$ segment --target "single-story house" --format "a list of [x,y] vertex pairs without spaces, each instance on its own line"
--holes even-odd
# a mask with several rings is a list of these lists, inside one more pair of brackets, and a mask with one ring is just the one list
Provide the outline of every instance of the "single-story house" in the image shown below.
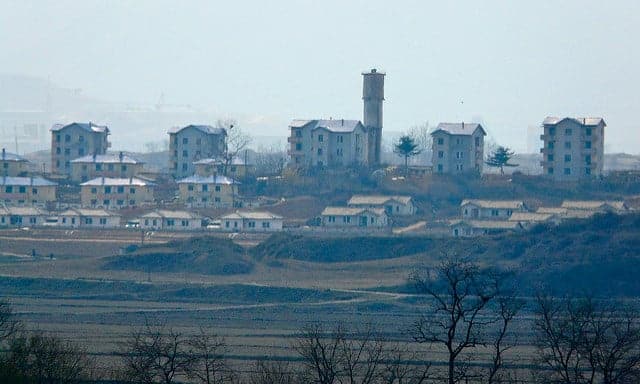
[[527,209],[523,201],[515,200],[491,200],[469,199],[464,199],[460,205],[461,211],[461,216],[463,219],[480,220],[506,220],[515,212],[527,212]]
[[36,207],[25,206],[25,207],[8,206],[0,208],[0,226],[34,227],[43,225],[49,215],[47,212]]
[[121,226],[121,215],[102,209],[96,209],[72,208],[62,212],[58,216],[58,221],[57,225],[61,227],[80,228],[116,228]]
[[378,208],[335,207],[329,207],[325,208],[321,214],[321,226],[329,228],[384,228],[389,226],[388,216],[384,209]]
[[538,224],[549,224],[556,225],[560,224],[561,220],[560,216],[556,214],[552,213],[526,212],[514,212],[508,220],[513,222],[517,222],[521,224],[524,228],[529,228]]
[[520,223],[515,221],[501,220],[455,220],[450,224],[451,234],[455,237],[474,237],[484,235],[511,232],[518,232],[524,229]]
[[220,218],[221,222],[221,230],[227,231],[246,232],[266,232],[281,231],[283,228],[283,217],[266,211],[238,211],[223,216]]
[[203,218],[199,215],[193,212],[176,210],[156,210],[141,216],[139,220],[140,228],[146,229],[180,231],[201,230],[203,227]]
[[353,195],[347,204],[349,207],[362,208],[367,208],[384,209],[387,215],[391,216],[414,215],[416,212],[416,208],[411,197],[409,196],[402,196],[364,195]]
[[612,213],[621,214],[628,213],[629,210],[624,201],[598,201],[596,200],[588,201],[566,200],[562,202],[561,207],[571,211],[589,211],[597,213]]

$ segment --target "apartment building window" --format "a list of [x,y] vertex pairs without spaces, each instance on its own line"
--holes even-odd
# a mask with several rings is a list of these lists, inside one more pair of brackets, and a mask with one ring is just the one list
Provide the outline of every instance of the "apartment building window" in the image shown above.
[[129,205],[131,206],[135,206],[135,200],[129,200]]
[[184,158],[188,157],[188,152],[187,150],[183,150],[182,153],[182,157],[186,157]]
[[106,194],[110,194],[112,191],[112,190],[111,186],[106,186],[104,189],[104,193]]
[[295,148],[298,151],[302,150],[302,143],[296,143]]
[[110,200],[106,199],[104,200],[103,201],[103,205],[105,206],[109,206],[110,204]]
[[587,149],[591,149],[592,147],[592,142],[590,141],[586,141],[585,144],[585,148]]
[[92,199],[91,202],[91,206],[95,206],[97,205],[97,201],[96,199]]
[[188,167],[188,164],[187,163],[183,163],[182,165],[182,169],[183,171],[187,171]]
[[65,135],[65,142],[70,142],[71,140],[71,136],[69,135]]
[[102,169],[102,164],[95,164],[95,167],[96,171],[101,171]]
[[552,162],[554,161],[554,156],[553,154],[549,154],[548,156],[547,154],[547,161]]
[[444,152],[442,151],[438,151],[438,158],[442,159],[444,156]]
[[318,137],[318,142],[322,142],[324,141],[323,134],[319,134]]
[[571,156],[570,154],[566,154],[564,157],[564,162],[571,162]]
[[550,127],[549,130],[549,134],[550,136],[554,136],[556,132],[556,128],[554,127]]
[[302,131],[298,129],[299,130],[295,130],[294,133],[295,137],[302,137]]
[[56,149],[56,154],[61,154],[61,149],[62,148],[58,147]]
[[121,194],[124,193],[124,186],[118,186],[117,189],[117,193]]
[[323,154],[323,152],[322,148],[318,148],[317,151],[317,155],[319,155],[319,156]]
[[437,167],[437,171],[440,173],[444,172],[443,171],[443,164],[438,164]]
[[351,221],[351,217],[349,216],[343,216],[343,223],[350,223]]
[[585,158],[585,163],[588,165],[590,165],[592,161],[591,155],[586,155]]
[[70,167],[70,163],[69,161],[65,161],[64,167],[67,169],[71,168]]
[[32,194],[35,195],[39,194],[38,193],[38,189],[37,188],[33,188],[32,190]]
[[26,193],[26,187],[24,186],[19,186],[19,193]]
[[92,218],[88,217],[86,218],[85,219],[85,224],[91,225],[93,222]]
[[105,218],[100,218],[99,221],[100,225],[106,225],[107,223],[107,219]]
[[475,145],[476,147],[480,147],[480,137],[476,137],[475,140]]
[[343,156],[343,150],[342,148],[338,148],[336,152],[336,155],[339,156]]
[[456,139],[456,144],[459,145],[461,144],[461,139],[459,138]]
[[463,152],[462,152],[458,151],[460,152],[456,152],[456,158],[458,159],[462,159],[463,157]]
[[335,223],[336,219],[336,217],[334,216],[329,216],[328,218],[328,222]]
[[182,143],[184,145],[188,144],[188,138],[183,138]]
[[183,220],[182,219],[181,224],[184,227],[188,227],[189,225],[189,221],[187,220]]
[[207,192],[208,190],[208,186],[207,184],[203,184],[202,186],[202,190],[203,192]]
[[343,143],[343,137],[344,136],[340,135],[338,136],[337,137],[337,142],[339,143]]
[[463,165],[461,164],[457,164],[456,166],[456,170],[458,171],[462,171],[463,169]]
[[549,141],[548,144],[548,149],[554,149],[555,143],[554,141]]
[[214,197],[214,201],[215,203],[219,203],[221,202],[221,198],[219,197]]
[[262,228],[270,228],[270,222],[262,222]]
[[6,186],[5,191],[7,193],[13,193],[13,186]]
[[491,212],[491,216],[495,217],[499,216],[499,210],[495,209],[492,209]]
[[91,193],[93,194],[97,194],[97,188],[93,187],[92,189],[91,187]]
[[114,164],[108,164],[108,169],[109,171],[113,171],[114,169]]
[[443,145],[444,143],[444,139],[442,138],[438,138],[437,140],[437,144],[439,145]]
[[175,220],[173,219],[167,219],[167,226],[175,226]]
[[117,205],[119,206],[123,206],[124,204],[124,200],[117,200]]
[[571,142],[567,141],[564,144],[565,149],[571,149]]
[[570,128],[566,128],[565,131],[565,136],[571,136],[572,134],[572,129]]
[[592,128],[586,128],[585,132],[586,134],[586,136],[591,136],[592,134]]
[[194,186],[191,184],[190,183],[187,187],[188,191],[192,191],[194,190]]
[[255,228],[255,223],[254,221],[250,221],[247,223],[249,228]]
[[84,148],[79,148],[78,151],[78,155],[80,156],[84,156],[85,153]]
[[564,174],[566,175],[570,175],[571,173],[571,169],[569,168],[564,168]]
[[221,191],[221,187],[218,185],[216,185],[215,188],[215,192],[219,192]]
[[130,188],[130,194],[135,194],[136,193],[136,189],[134,188]]
[[554,174],[554,169],[553,167],[549,167],[547,171],[547,173],[551,175]]
[[70,148],[65,148],[64,153],[66,155],[70,155]]
[[588,167],[586,168],[585,169],[585,174],[587,175],[591,175],[591,169],[592,168]]
[[61,138],[61,136],[62,135],[58,134],[56,136],[56,142],[60,142]]

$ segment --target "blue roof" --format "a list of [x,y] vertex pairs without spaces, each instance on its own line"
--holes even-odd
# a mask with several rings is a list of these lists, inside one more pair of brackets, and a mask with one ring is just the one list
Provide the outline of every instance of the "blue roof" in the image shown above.
[[82,123],[74,122],[66,125],[60,124],[55,124],[51,129],[51,131],[60,131],[69,127],[76,126],[81,128],[89,132],[95,132],[102,133],[106,132],[108,135],[109,131],[108,126],[102,126],[91,123],[92,122],[86,123]]
[[0,178],[0,185],[7,186],[55,186],[59,184],[48,180],[41,177],[15,177],[5,176]]

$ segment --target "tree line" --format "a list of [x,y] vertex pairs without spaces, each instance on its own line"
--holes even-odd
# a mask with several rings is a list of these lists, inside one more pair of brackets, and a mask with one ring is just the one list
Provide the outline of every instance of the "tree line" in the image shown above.
[[[329,327],[319,324],[301,329],[291,346],[295,356],[290,359],[266,359],[243,365],[242,369],[232,363],[229,348],[224,339],[211,330],[202,328],[194,336],[182,333],[165,324],[148,324],[132,330],[119,349],[117,362],[107,369],[98,369],[101,363],[80,346],[41,331],[29,331],[17,320],[9,303],[0,301],[0,383],[73,383],[101,381],[115,383],[207,383],[291,384],[312,383],[323,384],[528,383],[623,384],[640,382],[640,319],[634,302],[596,300],[589,297],[553,297],[541,291],[530,303],[518,296],[517,284],[508,273],[482,268],[479,264],[455,257],[448,257],[438,266],[417,270],[410,278],[424,309],[419,319],[407,326],[406,339],[399,341],[390,339],[372,325],[349,329],[342,325]],[[523,343],[514,328],[518,323],[531,325],[532,341]],[[530,317],[527,324],[519,318]],[[435,353],[445,358],[433,359]]]

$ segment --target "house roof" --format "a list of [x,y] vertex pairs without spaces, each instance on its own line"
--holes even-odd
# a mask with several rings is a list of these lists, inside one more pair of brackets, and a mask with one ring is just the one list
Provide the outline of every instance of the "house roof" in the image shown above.
[[51,129],[51,131],[61,131],[72,126],[76,126],[81,128],[88,132],[105,133],[109,134],[109,130],[107,126],[102,126],[91,123],[92,122],[86,123],[82,123],[74,122],[66,125],[60,124],[55,124]]
[[111,163],[134,164],[142,164],[142,162],[128,155],[123,154],[121,158],[119,154],[103,154],[101,155],[90,155],[74,159],[70,163]]
[[193,124],[182,127],[174,127],[170,129],[168,133],[171,134],[177,133],[185,129],[194,128],[206,134],[217,135],[226,135],[226,129],[222,128],[213,127],[209,125],[198,125]]
[[622,201],[599,201],[595,200],[591,201],[586,201],[566,200],[562,202],[561,207],[564,208],[574,210],[574,209],[585,210],[595,210],[604,209],[608,207],[612,208],[616,210],[627,210],[626,204]]
[[103,209],[98,209],[76,208],[72,208],[67,210],[60,213],[59,216],[72,216],[95,217],[119,217],[122,216],[116,213],[108,211]]
[[539,207],[536,212],[538,213],[545,214],[552,214],[563,215],[567,213],[567,209],[566,208],[558,207]]
[[0,178],[0,185],[7,186],[57,186],[58,184],[38,176],[34,177],[20,177],[4,176]]
[[[218,165],[223,165],[225,164],[225,160],[221,158],[204,158],[206,159],[201,159],[192,163],[195,165],[201,165],[205,164]],[[231,161],[230,165],[245,165],[245,164],[244,160],[239,157],[234,157]]]
[[508,221],[527,222],[545,222],[550,220],[557,216],[553,213],[528,212],[515,212],[509,217]]
[[483,135],[486,135],[486,132],[482,126],[478,123],[466,123],[463,122],[459,123],[439,123],[435,130],[430,134],[433,135],[440,131],[448,134],[455,135],[470,135],[474,134],[477,129],[480,129]]
[[556,125],[565,120],[569,120],[574,122],[580,125],[587,126],[597,126],[602,123],[605,127],[606,125],[602,117],[566,117],[562,118],[550,116],[544,119],[543,125]]
[[411,196],[404,196],[396,195],[392,196],[374,195],[353,195],[346,204],[349,205],[382,205],[386,203],[391,200],[393,200],[405,205],[411,203]]
[[524,202],[516,200],[492,200],[470,199],[464,199],[460,205],[461,207],[470,204],[475,205],[482,208],[507,209],[519,209],[524,206]]
[[459,226],[467,226],[472,228],[481,229],[487,229],[510,230],[514,230],[518,229],[522,227],[519,222],[515,221],[495,220],[455,220],[450,223],[450,227]]
[[323,216],[354,216],[362,214],[366,212],[372,213],[378,216],[386,215],[384,209],[380,208],[367,208],[345,207],[335,207],[329,206],[324,209],[321,214]]
[[159,218],[180,219],[198,219],[202,217],[193,212],[180,210],[156,210],[151,212],[150,212],[141,216],[143,218]]
[[282,219],[283,217],[272,213],[267,211],[238,211],[236,212],[221,216],[221,219],[244,219],[265,220]]
[[82,186],[134,186],[132,185],[141,186],[147,186],[154,185],[154,183],[138,178],[134,177],[130,178],[115,178],[103,177],[99,177],[80,184]]
[[211,176],[207,176],[193,175],[188,177],[187,177],[177,181],[178,184],[221,184],[225,185],[236,184],[241,184],[233,179],[226,176],[219,175]]
[[5,161],[24,162],[28,162],[28,160],[20,155],[9,152],[7,152],[3,147],[1,154],[1,158],[0,160]]
[[347,133],[352,132],[359,126],[364,128],[363,124],[358,120],[332,119],[327,120],[323,119],[310,120],[296,119],[291,122],[289,126],[293,128],[309,127],[313,130],[318,129],[325,129],[331,132],[342,133]]
[[2,207],[3,213],[7,215],[26,216],[35,216],[48,214],[46,212],[36,207],[26,206],[22,207],[12,206],[5,206],[7,207]]

